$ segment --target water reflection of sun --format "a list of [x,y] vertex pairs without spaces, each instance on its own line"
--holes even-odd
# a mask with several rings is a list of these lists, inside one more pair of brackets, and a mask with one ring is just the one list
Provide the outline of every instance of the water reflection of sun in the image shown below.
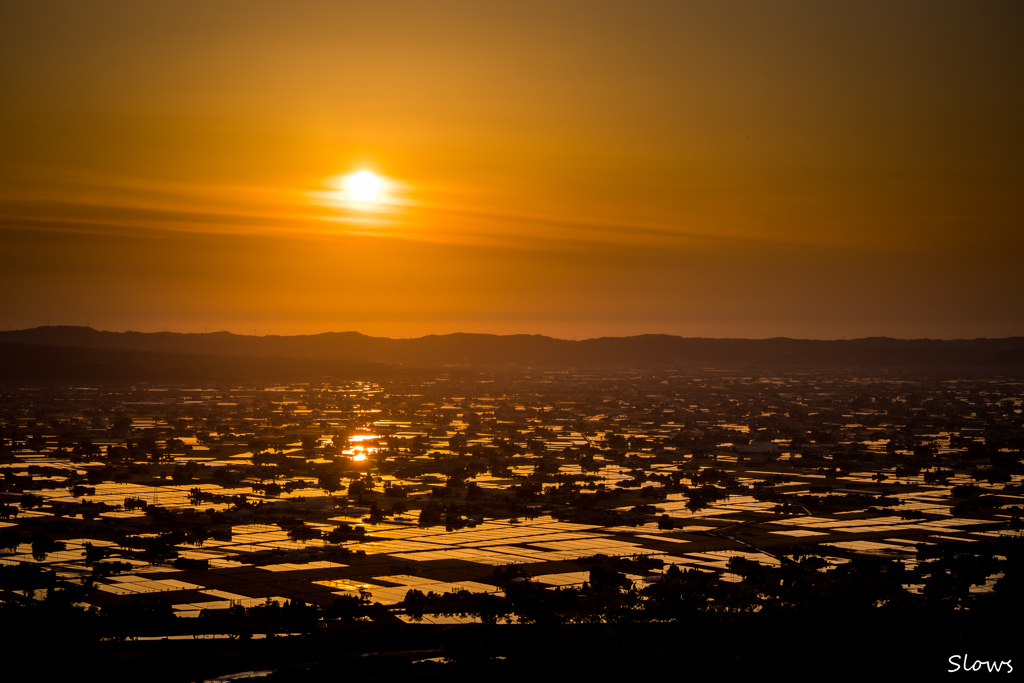
[[373,440],[380,438],[378,435],[372,434],[362,434],[358,435],[354,435],[349,437],[349,442],[360,442],[364,441]]
[[343,452],[354,462],[364,462],[370,457],[376,454],[379,450],[376,445],[370,445],[370,442],[374,442],[381,437],[375,434],[360,434],[347,437],[349,442],[354,445],[348,450]]

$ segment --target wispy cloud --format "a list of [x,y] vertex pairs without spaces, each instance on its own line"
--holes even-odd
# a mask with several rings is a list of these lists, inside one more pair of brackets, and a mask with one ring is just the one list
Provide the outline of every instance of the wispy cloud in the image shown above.
[[[0,182],[0,229],[105,235],[150,235],[184,233],[270,236],[301,239],[329,239],[334,236],[401,240],[519,250],[576,253],[625,248],[647,250],[815,247],[865,249],[868,244],[839,244],[833,231],[796,235],[780,231],[757,231],[743,216],[683,217],[678,225],[661,222],[618,222],[508,211],[473,206],[473,196],[453,199],[442,190],[430,189],[430,202],[413,196],[417,188],[389,179],[393,191],[387,201],[369,206],[346,201],[334,191],[171,182],[149,179],[65,174],[49,178],[37,178],[29,187]],[[886,244],[876,241],[871,248],[886,248]]]

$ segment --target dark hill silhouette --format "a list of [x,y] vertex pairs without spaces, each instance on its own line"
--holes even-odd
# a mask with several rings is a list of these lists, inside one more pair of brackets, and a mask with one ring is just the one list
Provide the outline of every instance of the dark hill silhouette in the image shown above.
[[406,339],[372,337],[355,332],[289,336],[249,336],[220,332],[206,334],[176,333],[105,332],[85,327],[55,326],[0,332],[0,344],[15,344],[69,349],[252,359],[286,359],[338,363],[375,363],[421,366],[450,365],[576,367],[740,366],[745,367],[804,366],[981,366],[1021,368],[1024,363],[1024,338],[957,340],[871,338],[833,341],[778,338],[757,340],[692,338],[653,334],[628,337],[606,337],[576,341],[533,335],[448,334]]
[[128,384],[138,382],[161,384],[180,384],[187,383],[229,385],[260,383],[266,384],[352,380],[370,377],[385,379],[403,370],[379,364],[285,358],[263,358],[75,348],[24,344],[2,344],[0,348],[0,385],[13,386],[65,384],[79,384],[84,386]]

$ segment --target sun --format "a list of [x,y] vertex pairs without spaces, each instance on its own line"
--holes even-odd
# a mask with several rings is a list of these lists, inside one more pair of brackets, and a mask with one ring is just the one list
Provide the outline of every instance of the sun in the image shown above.
[[397,219],[411,207],[419,203],[406,196],[413,187],[404,181],[379,174],[364,168],[342,175],[331,176],[322,182],[328,189],[321,191],[313,191],[306,193],[314,203],[337,210],[342,214],[325,219],[358,224],[365,228],[373,224],[382,225],[386,223],[395,224]]
[[345,176],[342,180],[342,186],[348,197],[354,201],[370,203],[375,203],[381,201],[384,188],[384,182],[382,178],[369,171],[364,170]]

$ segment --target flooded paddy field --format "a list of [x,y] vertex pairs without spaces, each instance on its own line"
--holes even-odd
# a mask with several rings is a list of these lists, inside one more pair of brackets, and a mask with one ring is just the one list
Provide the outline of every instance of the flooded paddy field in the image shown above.
[[1012,379],[937,380],[908,376],[859,377],[809,372],[768,377],[709,370],[698,374],[441,374],[429,380],[228,387],[6,387],[0,390],[0,598],[6,627],[55,615],[104,644],[156,638],[262,639],[353,629],[476,626],[667,624],[745,614],[822,615],[994,613],[1020,602],[1024,494],[1022,384]]

